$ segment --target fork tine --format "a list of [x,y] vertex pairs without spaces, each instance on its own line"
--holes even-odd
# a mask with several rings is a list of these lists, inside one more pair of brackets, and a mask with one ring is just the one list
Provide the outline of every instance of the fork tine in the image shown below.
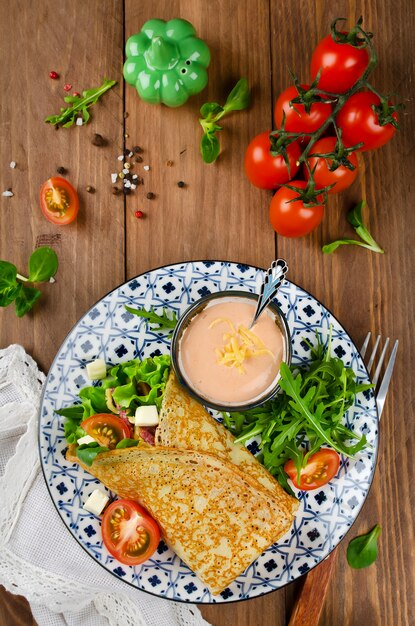
[[387,348],[390,340],[388,336],[385,342],[381,355],[378,362],[374,376],[372,380],[373,384],[376,385],[378,380],[381,368],[382,365],[385,357]]
[[369,361],[367,365],[367,369],[369,373],[370,373],[376,354],[377,350],[380,340],[380,335],[378,335],[370,357]]
[[378,393],[376,399],[379,417],[379,419],[382,413],[392,374],[396,358],[399,341],[396,340],[390,357],[388,362],[384,376]]
[[367,334],[361,349],[360,352],[362,359],[365,357],[366,352],[371,335],[371,334],[370,330]]

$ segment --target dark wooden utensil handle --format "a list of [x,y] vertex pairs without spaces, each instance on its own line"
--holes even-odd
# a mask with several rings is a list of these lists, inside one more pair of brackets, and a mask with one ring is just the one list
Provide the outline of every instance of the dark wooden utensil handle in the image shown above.
[[329,556],[316,567],[306,575],[304,583],[296,602],[289,622],[289,626],[318,626],[323,608],[326,595],[329,587],[337,556],[337,549],[334,549]]

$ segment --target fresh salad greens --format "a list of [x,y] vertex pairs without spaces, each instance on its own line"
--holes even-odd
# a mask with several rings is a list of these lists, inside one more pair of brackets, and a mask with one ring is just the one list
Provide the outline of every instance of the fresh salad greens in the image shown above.
[[[341,359],[331,356],[330,349],[331,337],[325,347],[317,333],[317,344],[314,348],[308,341],[311,352],[311,359],[307,367],[281,365],[281,375],[280,384],[282,391],[272,400],[261,406],[245,412],[235,412],[223,415],[225,424],[236,436],[236,441],[245,442],[254,437],[259,437],[262,461],[267,469],[277,478],[284,488],[291,492],[283,466],[290,458],[294,463],[299,477],[310,456],[319,450],[323,444],[328,444],[338,452],[347,456],[352,456],[367,446],[365,435],[360,436],[343,424],[343,417],[348,408],[352,406],[357,393],[372,388],[371,384],[358,384],[353,370],[345,366]],[[354,444],[346,444],[351,440],[355,440]]]
[[347,559],[348,563],[352,568],[359,569],[370,566],[376,559],[378,554],[378,550],[377,541],[381,532],[381,527],[377,525],[368,533],[357,537],[350,541],[347,550]]
[[78,117],[81,116],[84,125],[88,122],[90,118],[89,107],[96,103],[102,95],[116,84],[116,81],[104,79],[103,84],[98,87],[83,91],[81,96],[74,95],[65,97],[64,101],[70,105],[67,107],[62,107],[60,113],[56,115],[52,115],[45,118],[45,122],[64,127],[69,127],[73,125]]
[[218,125],[218,121],[227,114],[231,112],[245,109],[249,106],[250,100],[250,93],[247,78],[241,78],[232,90],[229,95],[223,107],[217,103],[213,102],[204,103],[200,110],[201,117],[199,121],[203,129],[204,133],[201,140],[200,149],[202,157],[205,163],[213,163],[219,155],[220,151],[220,144],[217,136],[217,132],[222,130],[222,127]]
[[[108,369],[106,378],[100,381],[97,386],[88,386],[81,389],[79,393],[80,403],[56,410],[56,413],[66,418],[64,424],[64,433],[68,444],[75,444],[79,439],[87,434],[81,425],[84,420],[96,414],[113,413],[124,418],[134,415],[137,407],[143,405],[155,405],[160,409],[163,394],[169,373],[170,363],[170,355],[161,355],[147,358],[143,360],[135,359],[113,366]],[[77,454],[80,459],[89,465],[98,453],[108,449],[95,442],[87,444],[83,444],[77,447]],[[134,439],[125,438],[117,444],[117,448],[129,447],[136,444]]]
[[143,308],[141,309],[135,309],[125,304],[125,309],[132,314],[143,318],[147,320],[153,330],[173,330],[177,324],[177,313],[171,309],[163,308],[161,316],[156,313],[154,307],[150,307],[150,312]]
[[28,277],[23,276],[18,273],[15,265],[9,262],[0,260],[0,307],[5,307],[14,302],[17,316],[21,317],[31,310],[35,303],[42,295],[41,291],[34,287],[30,287],[23,283],[31,283],[48,282],[56,274],[58,267],[58,259],[54,250],[47,246],[38,248],[33,252],[29,259]]
[[361,241],[352,239],[340,239],[325,245],[322,247],[322,251],[327,254],[334,252],[340,245],[357,245],[368,249],[374,252],[383,254],[384,250],[379,245],[373,238],[363,223],[362,210],[366,204],[364,200],[363,200],[347,214],[347,221],[354,227],[356,233],[360,237]]

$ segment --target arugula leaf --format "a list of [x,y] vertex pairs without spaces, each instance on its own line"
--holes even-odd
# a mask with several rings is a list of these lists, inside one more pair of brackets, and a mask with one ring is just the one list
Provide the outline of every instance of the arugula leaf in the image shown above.
[[215,102],[210,102],[203,104],[200,110],[201,117],[199,121],[203,129],[203,134],[200,145],[200,152],[205,163],[211,163],[215,162],[220,153],[220,143],[215,133],[223,129],[217,123],[222,117],[231,112],[245,109],[249,106],[250,100],[250,93],[247,78],[242,78],[237,83],[228,96],[224,107]]
[[44,122],[65,127],[71,127],[75,122],[79,114],[81,114],[85,125],[90,119],[88,108],[97,102],[102,95],[116,84],[116,81],[105,79],[100,87],[83,91],[82,96],[66,96],[64,99],[70,106],[61,109],[61,113],[57,115],[53,115],[46,117]]
[[[126,310],[130,313],[137,316],[147,319],[150,324],[159,326],[156,330],[174,329],[177,324],[177,313],[174,311],[169,309],[163,308],[162,315],[156,314],[154,307],[150,307],[150,311],[146,311],[145,309],[135,309],[124,304]],[[166,311],[171,311],[171,316],[170,318]]]
[[106,446],[100,446],[97,442],[93,442],[88,444],[83,444],[77,447],[76,452],[76,456],[84,463],[89,466],[91,466],[96,457],[100,453],[110,451]]
[[48,247],[40,247],[33,252],[29,260],[29,275],[28,280],[31,282],[45,282],[47,281],[56,274],[58,267],[58,259],[54,250]]
[[366,203],[363,199],[361,202],[348,213],[347,218],[348,221],[354,228],[361,241],[352,239],[340,239],[325,245],[322,248],[323,253],[330,254],[336,250],[340,245],[355,245],[366,248],[377,253],[383,254],[384,250],[380,246],[373,238],[363,222],[362,214],[362,210]]
[[347,550],[347,559],[348,563],[352,568],[359,569],[367,567],[371,565],[376,560],[378,553],[377,541],[381,532],[381,527],[377,524],[369,533],[357,537],[350,541]]
[[[310,455],[319,450],[321,446],[328,443],[339,452],[350,457],[367,446],[366,436],[360,436],[342,423],[343,415],[354,403],[355,395],[374,386],[369,384],[357,384],[354,370],[345,366],[341,359],[330,355],[331,331],[328,342],[324,344],[316,332],[317,341],[315,346],[305,339],[310,348],[311,358],[307,366],[292,366],[290,370],[286,364],[281,365],[280,393],[272,400],[261,406],[248,411],[225,414],[224,419],[225,424],[236,436],[236,441],[245,442],[253,437],[257,437],[265,466],[279,481],[282,486],[287,490],[287,480],[283,467],[287,460],[292,459],[298,472],[305,466]],[[353,444],[347,442],[354,439]]]

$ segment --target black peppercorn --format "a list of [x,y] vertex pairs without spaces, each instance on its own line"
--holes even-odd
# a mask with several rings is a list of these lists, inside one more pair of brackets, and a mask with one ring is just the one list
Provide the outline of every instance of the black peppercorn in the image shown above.
[[61,166],[57,168],[57,173],[61,175],[64,175],[66,173],[66,169],[63,167]]
[[96,133],[95,133],[92,139],[92,144],[99,147],[106,145],[106,140],[100,134]]
[[179,188],[183,188],[187,185],[186,184],[184,181],[179,181],[177,184],[177,185]]
[[148,192],[146,196],[147,198],[147,199],[151,200],[155,198],[155,194],[151,192],[149,192],[149,194]]

